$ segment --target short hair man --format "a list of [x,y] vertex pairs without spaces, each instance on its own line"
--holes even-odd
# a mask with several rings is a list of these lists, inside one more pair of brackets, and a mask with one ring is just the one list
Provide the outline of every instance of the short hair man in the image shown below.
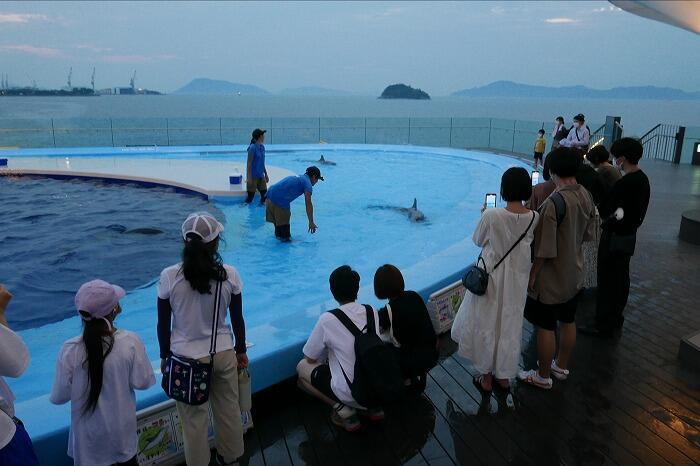
[[[643,146],[638,140],[631,138],[622,138],[614,143],[610,149],[615,165],[625,175],[614,184],[609,196],[599,206],[600,215],[603,220],[603,231],[599,245],[597,277],[598,287],[595,327],[580,327],[581,333],[603,337],[611,337],[622,328],[624,321],[623,312],[628,300],[630,287],[629,265],[636,246],[636,232],[643,222],[646,214],[650,197],[650,184],[648,178],[638,165],[643,153]],[[618,219],[615,213],[622,208],[622,218]]]
[[[593,238],[595,221],[595,207],[590,194],[583,186],[577,184],[575,176],[582,160],[573,149],[561,147],[549,153],[551,177],[556,186],[556,191],[546,199],[540,208],[540,220],[535,231],[534,248],[535,260],[531,271],[525,308],[525,318],[536,326],[539,368],[520,372],[518,379],[541,388],[548,389],[552,387],[551,374],[563,381],[568,375],[567,365],[576,340],[575,314],[583,280],[583,264],[582,243]],[[560,334],[559,351],[555,358],[556,340],[555,333],[558,321]]]
[[[320,316],[303,349],[304,358],[297,366],[299,387],[333,407],[331,418],[333,423],[348,431],[357,431],[361,425],[357,416],[357,408],[364,409],[353,398],[349,384],[354,380],[355,352],[354,346],[355,338],[332,312],[324,312]],[[367,307],[356,303],[360,282],[360,275],[345,264],[333,271],[329,279],[330,290],[340,309],[359,329],[367,327]],[[382,409],[371,409],[365,412],[372,420],[379,421],[385,417]],[[380,328],[377,313],[372,312],[375,322],[375,328]]]
[[308,219],[308,231],[313,234],[317,231],[317,226],[314,222],[314,209],[311,197],[313,192],[313,186],[320,180],[324,180],[319,169],[314,166],[310,166],[303,175],[287,177],[270,187],[267,195],[266,206],[266,220],[275,225],[275,236],[283,241],[291,241],[290,225],[291,215],[291,202],[303,194],[305,197],[306,211]]

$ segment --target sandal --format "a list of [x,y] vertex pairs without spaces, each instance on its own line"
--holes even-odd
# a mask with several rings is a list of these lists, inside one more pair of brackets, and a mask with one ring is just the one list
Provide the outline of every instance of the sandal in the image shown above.
[[479,375],[473,377],[472,381],[474,385],[479,391],[482,395],[486,395],[491,394],[492,390],[487,390],[483,387],[482,382],[484,376],[483,375]]
[[552,388],[552,378],[543,378],[539,375],[537,370],[533,369],[528,371],[520,371],[518,374],[518,379],[525,383],[544,389],[548,390]]

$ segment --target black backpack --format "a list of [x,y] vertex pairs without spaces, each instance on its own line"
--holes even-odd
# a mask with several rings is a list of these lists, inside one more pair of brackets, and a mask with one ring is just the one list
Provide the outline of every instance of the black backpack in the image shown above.
[[397,358],[391,346],[383,342],[377,334],[374,317],[374,312],[370,306],[365,305],[367,316],[367,326],[361,331],[343,311],[336,309],[330,311],[354,336],[355,363],[354,368],[354,379],[351,383],[341,365],[341,369],[355,401],[365,407],[378,407],[384,404],[397,402],[404,398],[406,390]]

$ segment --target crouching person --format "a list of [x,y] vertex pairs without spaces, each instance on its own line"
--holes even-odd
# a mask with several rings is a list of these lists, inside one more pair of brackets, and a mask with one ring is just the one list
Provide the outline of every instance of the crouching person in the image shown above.
[[370,306],[356,303],[360,280],[359,274],[348,266],[342,266],[332,272],[329,279],[331,292],[340,307],[322,314],[303,349],[304,358],[298,365],[299,387],[333,407],[331,418],[333,423],[349,432],[357,431],[361,426],[358,413],[376,422],[384,420],[384,413],[381,404],[402,397],[404,390],[398,363],[390,347],[384,344],[378,335],[378,316]]
[[405,284],[403,276],[398,268],[389,263],[378,268],[374,277],[374,288],[376,297],[380,299],[389,299],[388,303],[378,311],[380,328],[383,333],[387,333],[397,355],[405,385],[415,394],[421,394],[425,388],[427,372],[435,366],[438,360],[437,339],[427,308],[422,298],[414,291],[405,291]]

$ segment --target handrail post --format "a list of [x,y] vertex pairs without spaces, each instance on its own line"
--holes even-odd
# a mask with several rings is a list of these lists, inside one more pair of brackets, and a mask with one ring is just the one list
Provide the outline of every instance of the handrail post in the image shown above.
[[223,145],[222,127],[222,119],[220,116],[219,121],[219,129],[220,141],[220,145]]
[[169,119],[167,118],[165,119],[166,125],[166,132],[167,146],[170,146],[169,129]]
[[410,146],[411,142],[411,119],[409,116],[408,121],[408,143]]
[[511,152],[514,152],[515,136],[517,120],[514,120],[513,128],[512,141],[512,145]]
[[318,138],[319,144],[321,141],[321,118],[319,115],[318,120]]
[[112,146],[114,147],[115,145],[114,140],[113,123],[111,116],[109,120],[110,124],[110,130]]
[[54,124],[54,120],[55,119],[51,118],[51,126],[52,132],[53,146],[56,147],[55,129]]
[[449,141],[449,147],[452,147],[452,141],[453,123],[453,117],[450,118],[450,122]]
[[492,124],[492,120],[493,119],[489,118],[489,125],[488,142],[488,148],[491,148],[491,136]]
[[364,144],[367,144],[367,119],[365,116],[364,121]]

